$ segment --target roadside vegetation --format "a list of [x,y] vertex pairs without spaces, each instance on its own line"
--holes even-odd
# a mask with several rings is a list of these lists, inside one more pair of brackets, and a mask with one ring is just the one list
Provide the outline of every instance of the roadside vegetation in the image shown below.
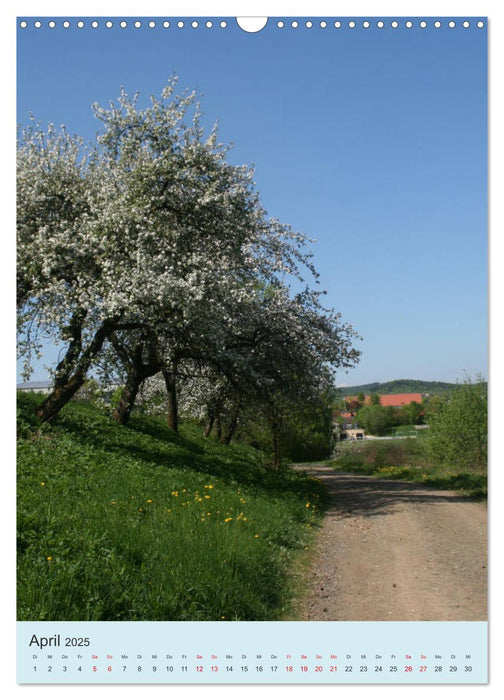
[[182,420],[177,433],[166,426],[166,417],[133,414],[127,427],[111,420],[109,409],[79,399],[68,403],[52,421],[43,423],[35,416],[42,397],[23,393],[18,398],[18,620],[277,620],[289,615],[290,600],[297,594],[295,573],[321,519],[326,497],[322,486],[311,478],[289,469],[273,470],[267,466],[264,453],[236,441],[226,447],[213,437],[203,438],[203,426],[195,420]]
[[482,499],[487,497],[487,473],[432,463],[426,441],[412,438],[403,439],[355,441],[339,443],[334,460],[330,464],[337,471],[358,473],[383,478],[405,480],[440,488],[460,491],[473,498]]

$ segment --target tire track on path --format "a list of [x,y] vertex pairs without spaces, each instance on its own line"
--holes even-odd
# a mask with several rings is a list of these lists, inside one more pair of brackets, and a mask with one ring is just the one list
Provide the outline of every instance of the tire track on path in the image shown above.
[[487,620],[487,511],[485,503],[474,502],[455,492],[439,490],[409,482],[377,479],[373,477],[336,472],[329,467],[318,465],[302,465],[301,469],[322,480],[329,490],[333,500],[317,538],[309,574],[310,592],[303,604],[300,620],[392,621],[407,620]]

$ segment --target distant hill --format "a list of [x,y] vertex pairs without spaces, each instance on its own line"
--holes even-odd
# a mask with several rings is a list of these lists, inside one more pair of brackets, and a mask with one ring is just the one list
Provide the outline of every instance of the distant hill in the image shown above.
[[418,392],[423,394],[438,395],[449,393],[459,386],[455,383],[437,382],[408,379],[400,379],[382,383],[378,382],[355,386],[350,386],[338,387],[339,391],[346,396],[353,396],[357,395],[361,392],[365,394],[377,393],[383,395],[389,394],[410,393]]

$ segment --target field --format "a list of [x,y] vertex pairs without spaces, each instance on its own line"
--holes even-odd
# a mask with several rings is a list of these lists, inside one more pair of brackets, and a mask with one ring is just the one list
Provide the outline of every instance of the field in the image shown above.
[[167,428],[164,418],[133,415],[128,428],[111,422],[107,410],[81,401],[70,402],[51,424],[38,425],[32,415],[38,396],[26,394],[18,397],[18,620],[273,620],[292,615],[291,602],[299,587],[298,573],[328,496],[321,485],[307,476],[287,469],[275,471],[265,466],[261,452],[239,444],[225,446],[202,436],[202,427],[194,423],[183,423],[178,434]]

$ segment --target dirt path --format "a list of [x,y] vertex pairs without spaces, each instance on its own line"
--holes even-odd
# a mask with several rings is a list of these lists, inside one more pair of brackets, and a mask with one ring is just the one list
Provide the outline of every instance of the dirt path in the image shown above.
[[334,498],[317,539],[309,580],[311,591],[304,604],[300,620],[380,621],[387,620],[486,620],[487,567],[486,548],[487,531],[486,504],[470,501],[455,492],[443,491],[407,482],[380,480],[371,477],[337,473],[328,467],[315,465],[302,468],[324,481]]

